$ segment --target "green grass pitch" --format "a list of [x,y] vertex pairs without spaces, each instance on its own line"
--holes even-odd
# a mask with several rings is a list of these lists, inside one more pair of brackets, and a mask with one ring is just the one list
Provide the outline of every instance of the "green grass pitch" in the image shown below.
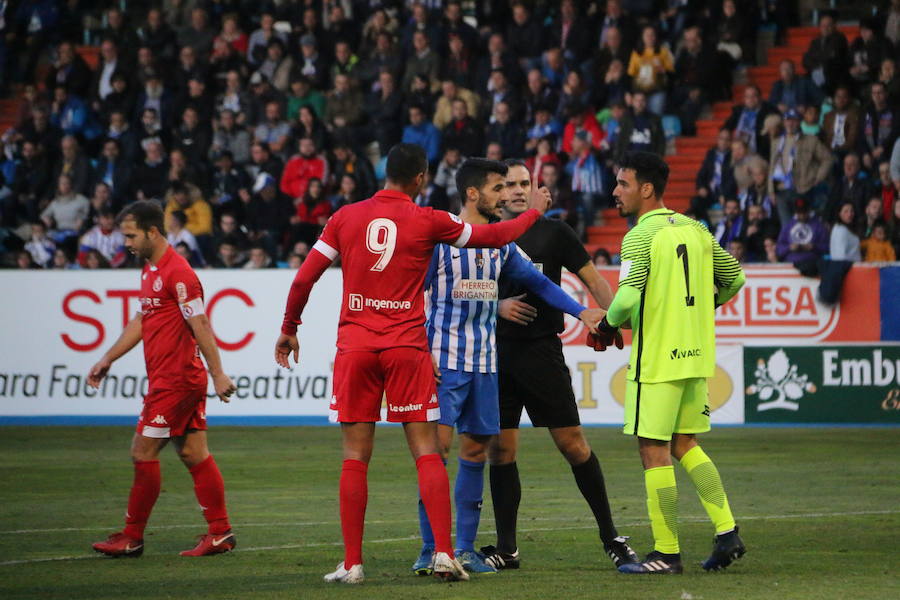
[[[230,514],[239,543],[236,553],[193,560],[177,556],[205,529],[188,474],[168,448],[163,455],[163,490],[148,528],[143,558],[111,560],[92,553],[89,544],[120,528],[131,478],[128,451],[131,430],[123,427],[3,427],[0,438],[0,599],[209,598],[512,599],[604,599],[900,598],[896,541],[900,528],[900,469],[897,454],[899,429],[788,429],[722,428],[704,436],[704,447],[719,467],[749,553],[725,573],[707,575],[698,565],[710,550],[713,533],[688,478],[678,468],[682,551],[687,570],[683,576],[629,577],[617,574],[601,550],[595,526],[568,468],[543,429],[523,429],[519,462],[523,487],[519,540],[524,568],[447,585],[411,575],[409,568],[418,551],[415,470],[398,427],[379,429],[370,475],[365,550],[367,580],[363,587],[326,585],[320,578],[342,559],[337,513],[337,483],[340,464],[339,431],[331,427],[264,428],[213,427],[210,444],[225,477]],[[642,475],[634,441],[612,428],[588,428],[585,433],[602,462],[619,528],[642,554],[650,548]],[[493,519],[487,487],[479,543],[493,543]]]

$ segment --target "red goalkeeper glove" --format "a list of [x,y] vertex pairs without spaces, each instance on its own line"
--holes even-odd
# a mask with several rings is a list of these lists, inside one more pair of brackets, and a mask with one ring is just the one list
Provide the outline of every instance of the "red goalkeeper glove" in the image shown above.
[[587,338],[586,345],[599,352],[604,351],[609,347],[614,345],[617,349],[623,349],[624,345],[624,341],[618,328],[610,325],[605,316],[598,325],[598,329],[597,333],[589,333]]

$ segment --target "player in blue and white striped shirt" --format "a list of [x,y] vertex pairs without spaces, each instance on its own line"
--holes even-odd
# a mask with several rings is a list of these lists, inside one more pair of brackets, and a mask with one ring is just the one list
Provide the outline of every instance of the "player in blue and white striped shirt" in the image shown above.
[[[452,441],[453,427],[457,428],[460,440],[459,470],[455,490],[457,517],[456,556],[467,570],[474,572],[495,572],[474,550],[482,500],[484,463],[488,441],[499,432],[499,413],[495,333],[500,276],[509,277],[527,288],[553,307],[573,315],[593,329],[605,312],[599,309],[588,309],[576,302],[521,255],[515,244],[509,244],[499,249],[457,248],[443,244],[436,247],[425,281],[428,320],[427,331],[432,354],[440,373],[438,396],[441,411],[439,434],[445,460]],[[460,217],[465,223],[489,223],[505,189],[506,165],[484,159],[468,159],[455,177],[464,201]],[[428,575],[434,543],[427,517],[420,501],[420,524],[424,547],[413,568],[416,573]],[[534,185],[533,202],[549,202],[549,192]]]

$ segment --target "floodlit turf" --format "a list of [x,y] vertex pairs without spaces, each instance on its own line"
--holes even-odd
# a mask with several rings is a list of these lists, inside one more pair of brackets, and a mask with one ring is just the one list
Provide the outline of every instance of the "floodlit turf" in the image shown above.
[[[617,574],[601,551],[594,523],[568,469],[544,430],[524,428],[519,462],[523,485],[519,543],[523,558],[522,570],[475,577],[469,583],[444,585],[408,572],[418,552],[415,471],[398,428],[380,428],[369,480],[370,495],[365,548],[367,580],[362,588],[324,584],[320,578],[342,559],[337,514],[337,483],[340,459],[338,432],[335,428],[213,428],[210,443],[225,477],[230,512],[238,540],[238,552],[218,557],[190,559],[177,556],[205,530],[188,475],[168,448],[163,457],[163,490],[147,531],[145,555],[138,559],[106,559],[93,554],[89,544],[120,528],[131,472],[127,454],[131,430],[122,427],[0,428],[0,599],[205,598],[461,598],[478,599],[611,598],[615,599],[900,598],[896,539],[900,528],[900,469],[897,462],[899,429],[720,429],[705,436],[705,448],[719,466],[749,553],[724,574],[704,574],[697,563],[710,551],[712,531],[688,478],[679,470],[682,552],[687,565],[684,576],[637,578]],[[633,441],[611,428],[588,428],[587,434],[603,465],[619,527],[643,555],[652,542],[646,516],[642,476]],[[487,489],[479,543],[493,543],[493,518]]]

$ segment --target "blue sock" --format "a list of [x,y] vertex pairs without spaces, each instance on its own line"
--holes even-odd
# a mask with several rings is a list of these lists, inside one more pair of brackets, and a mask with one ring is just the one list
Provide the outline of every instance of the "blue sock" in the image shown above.
[[464,551],[474,551],[474,544],[480,520],[484,482],[483,474],[484,468],[484,463],[467,461],[460,458],[454,493],[457,515],[456,549]]
[[420,530],[424,548],[434,549],[435,543],[433,534],[422,499],[418,499],[418,510]]

